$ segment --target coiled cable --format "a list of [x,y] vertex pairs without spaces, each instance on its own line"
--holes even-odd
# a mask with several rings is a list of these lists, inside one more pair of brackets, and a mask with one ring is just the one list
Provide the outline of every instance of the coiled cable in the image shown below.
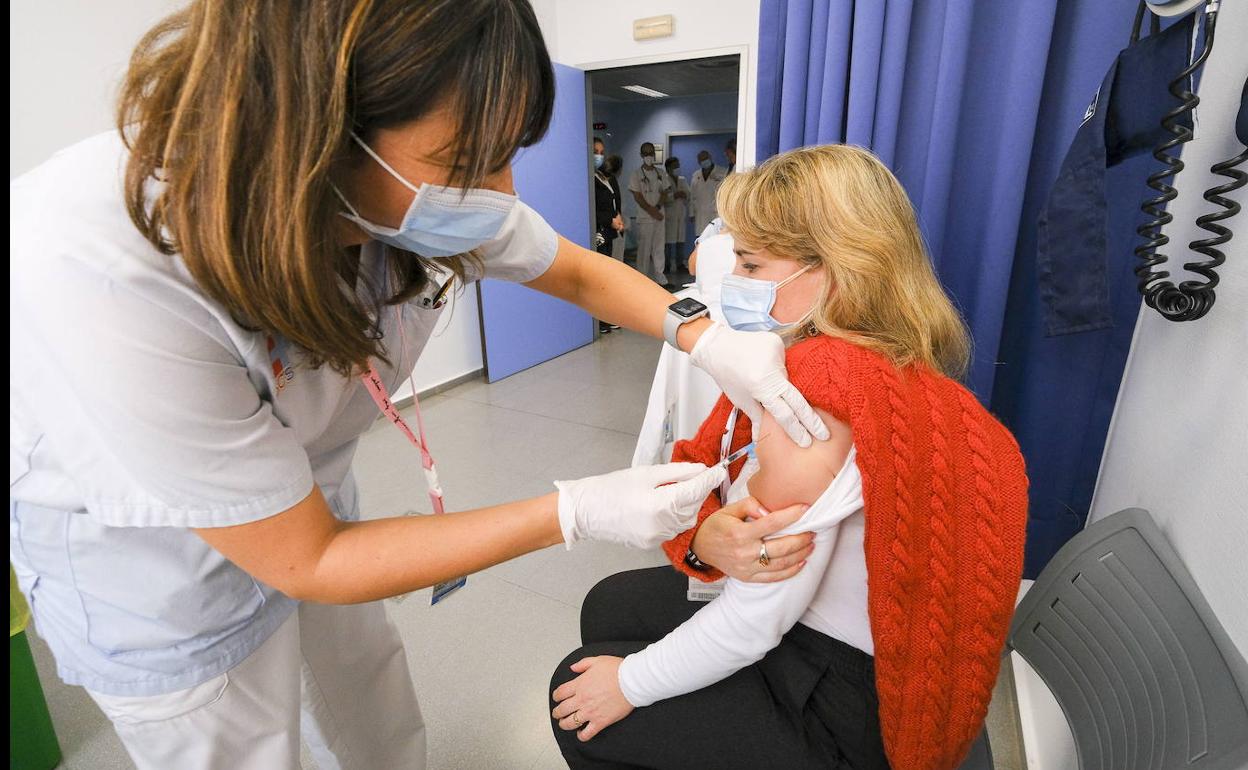
[[1218,283],[1217,268],[1225,262],[1225,254],[1218,248],[1232,238],[1232,230],[1219,223],[1238,214],[1240,205],[1223,196],[1248,184],[1248,174],[1236,168],[1248,157],[1248,150],[1213,166],[1211,172],[1230,178],[1230,182],[1211,188],[1204,193],[1204,199],[1221,207],[1220,211],[1203,215],[1196,220],[1196,225],[1213,236],[1191,242],[1188,247],[1207,258],[1183,264],[1186,270],[1199,276],[1202,280],[1186,280],[1177,285],[1168,279],[1171,274],[1162,268],[1169,258],[1157,250],[1171,241],[1161,230],[1174,219],[1165,206],[1177,197],[1177,190],[1166,181],[1176,177],[1184,168],[1184,162],[1169,151],[1191,140],[1194,132],[1177,119],[1193,111],[1199,103],[1199,97],[1186,87],[1190,78],[1207,60],[1213,46],[1218,3],[1214,0],[1208,4],[1205,14],[1205,41],[1201,52],[1169,85],[1169,92],[1182,103],[1162,118],[1162,125],[1172,136],[1156,148],[1152,155],[1166,166],[1148,177],[1148,186],[1160,194],[1144,201],[1140,208],[1151,219],[1137,228],[1137,233],[1146,240],[1134,250],[1141,263],[1135,269],[1139,290],[1146,304],[1172,322],[1197,320],[1209,312],[1216,300],[1215,289]]

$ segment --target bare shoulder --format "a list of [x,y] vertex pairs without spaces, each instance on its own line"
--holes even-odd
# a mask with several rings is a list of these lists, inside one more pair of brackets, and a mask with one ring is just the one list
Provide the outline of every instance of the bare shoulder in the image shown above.
[[849,425],[838,420],[825,410],[815,409],[828,428],[831,435],[828,441],[814,441],[811,446],[803,448],[794,443],[769,414],[764,414],[757,443],[759,470],[749,481],[749,492],[766,507],[772,510],[799,503],[811,504],[821,495],[842,468],[852,447],[852,435]]

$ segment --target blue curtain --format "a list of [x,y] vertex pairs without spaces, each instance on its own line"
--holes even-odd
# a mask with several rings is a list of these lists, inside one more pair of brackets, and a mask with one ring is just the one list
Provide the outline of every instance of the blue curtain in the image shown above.
[[[844,142],[869,147],[893,169],[912,198],[940,278],[966,318],[976,346],[967,385],[1013,429],[1026,456],[1032,484],[1027,573],[1034,575],[1085,518],[1138,304],[1130,280],[1129,247],[1113,265],[1116,327],[1067,338],[1044,338],[1035,287],[1035,222],[1083,113],[1115,55],[1127,43],[1138,0],[1027,0],[1023,2],[973,2],[950,0],[763,0],[761,9],[757,158],[809,144]],[[1111,243],[1129,244],[1137,197],[1133,192],[1110,204]],[[1143,179],[1141,163],[1127,163],[1114,171],[1124,180]]]

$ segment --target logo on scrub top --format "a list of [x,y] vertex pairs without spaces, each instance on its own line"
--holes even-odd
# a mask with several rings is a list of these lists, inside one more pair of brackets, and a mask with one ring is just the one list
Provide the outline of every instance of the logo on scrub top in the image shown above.
[[1087,108],[1081,121],[1080,126],[1084,124],[1094,116],[1098,107],[1100,92],[1099,87],[1091,102]]
[[290,363],[289,344],[285,339],[275,339],[272,335],[268,335],[266,342],[276,389],[280,393],[294,377],[295,367]]

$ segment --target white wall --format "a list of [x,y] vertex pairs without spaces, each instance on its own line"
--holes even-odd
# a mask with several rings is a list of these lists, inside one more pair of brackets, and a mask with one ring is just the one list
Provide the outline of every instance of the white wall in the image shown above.
[[58,149],[112,127],[114,96],[134,45],[154,23],[183,5],[177,0],[130,0],[120,3],[103,3],[86,0],[26,0],[10,3],[10,179],[38,165]]
[[[651,59],[656,61],[689,58],[727,47],[744,47],[744,108],[738,116],[738,161],[743,167],[754,163],[757,64],[760,0],[632,0],[628,2],[587,2],[583,0],[555,0],[557,6],[556,23],[557,61],[586,69],[600,68],[605,62],[617,67],[621,61]],[[674,36],[657,40],[633,41],[631,24],[635,19],[671,13],[675,17]]]
[[556,59],[557,47],[557,7],[560,0],[529,0],[537,17],[549,52],[552,58]]
[[[417,392],[425,391],[483,368],[477,288],[475,282],[456,294],[452,302],[445,308],[437,326],[414,370],[412,380]],[[412,389],[406,382],[393,396],[394,400],[401,400],[411,395]]]
[[[1196,322],[1172,323],[1146,307],[1141,311],[1105,451],[1090,517],[1093,521],[1128,506],[1148,509],[1177,551],[1240,651],[1248,656],[1248,492],[1248,212],[1225,222],[1236,234],[1223,249],[1228,258],[1221,270],[1216,303],[1207,316]],[[1200,197],[1205,188],[1228,180],[1208,173],[1209,166],[1243,151],[1232,130],[1248,65],[1241,43],[1248,39],[1248,3],[1223,3],[1214,48],[1199,85],[1196,137],[1183,151],[1182,158],[1187,167],[1175,184],[1180,196],[1168,206],[1175,222],[1168,229],[1170,266],[1190,260],[1185,244],[1207,235],[1193,224],[1196,217],[1215,209]],[[1248,208],[1248,196],[1243,188],[1231,197]],[[1183,280],[1182,269],[1169,266],[1173,280]]]

